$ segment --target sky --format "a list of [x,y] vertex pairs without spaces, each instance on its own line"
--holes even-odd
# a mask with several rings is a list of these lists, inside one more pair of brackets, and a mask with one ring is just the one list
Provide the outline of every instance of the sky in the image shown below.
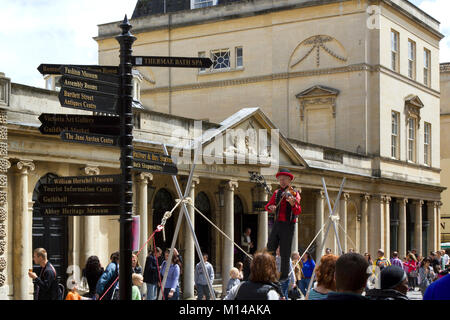
[[[2,24],[0,31],[0,71],[6,74],[13,82],[44,88],[44,81],[37,69],[40,63],[73,64],[98,64],[98,51],[97,42],[92,38],[98,35],[97,25],[122,20],[126,14],[131,17],[137,0],[0,0],[0,20]],[[417,6],[442,23],[440,32],[447,36],[441,42],[441,62],[450,62],[450,18],[448,12],[450,12],[450,0],[410,0]]]

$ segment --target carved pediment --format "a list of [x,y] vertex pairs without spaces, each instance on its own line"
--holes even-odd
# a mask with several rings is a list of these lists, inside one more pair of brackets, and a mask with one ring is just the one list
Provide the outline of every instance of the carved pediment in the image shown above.
[[306,98],[311,97],[328,96],[332,95],[336,96],[338,95],[340,91],[336,89],[324,86],[318,85],[316,85],[312,87],[305,90],[301,92],[296,95],[297,98]]
[[304,121],[305,108],[310,105],[329,105],[332,109],[333,118],[335,117],[336,111],[336,101],[337,95],[341,92],[337,89],[319,85],[316,85],[297,94],[296,96],[300,101],[300,113],[301,121]]
[[285,137],[281,134],[275,126],[259,108],[245,108],[221,122],[221,127],[213,130],[209,133],[205,133],[202,138],[204,158],[206,154],[225,159],[231,157],[240,160],[244,163],[269,165],[273,161],[277,161],[281,165],[297,166],[305,168],[307,164]]
[[420,113],[420,109],[424,107],[424,105],[420,98],[416,95],[410,95],[405,98],[405,110],[407,115],[407,119],[412,116],[416,116],[418,119],[418,123],[420,126],[420,118],[421,120]]

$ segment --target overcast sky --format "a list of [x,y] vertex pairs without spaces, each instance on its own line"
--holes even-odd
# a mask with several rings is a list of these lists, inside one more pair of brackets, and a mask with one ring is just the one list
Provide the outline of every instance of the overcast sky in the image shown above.
[[[98,64],[98,58],[97,43],[93,39],[98,33],[97,25],[100,24],[122,20],[125,14],[131,17],[137,0],[0,0],[0,20],[2,24],[0,31],[0,72],[4,72],[14,82],[39,87],[44,87],[44,80],[36,68],[42,63]],[[413,3],[441,22],[441,33],[445,34],[447,37],[441,41],[441,62],[450,62],[450,20],[449,16],[450,8],[450,0],[412,0]]]

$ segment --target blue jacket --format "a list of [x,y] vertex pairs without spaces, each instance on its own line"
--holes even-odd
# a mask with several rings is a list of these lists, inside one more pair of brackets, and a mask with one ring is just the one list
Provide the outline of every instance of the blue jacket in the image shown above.
[[302,271],[305,278],[311,278],[315,267],[315,263],[313,259],[310,259],[305,262],[303,262],[303,264]]
[[[109,283],[113,283],[111,282],[115,280],[115,276],[117,277],[118,273],[119,265],[115,263],[111,262],[106,268],[102,275],[100,277],[97,283],[96,288],[96,292],[99,296],[100,295],[107,289],[106,286]],[[115,285],[116,286],[117,286],[119,281],[117,281]],[[114,287],[110,289],[110,290],[114,290]],[[117,269],[117,274],[116,271],[116,267]]]
[[430,284],[426,290],[424,296],[423,295],[423,300],[450,300],[450,273],[442,278]]
[[[174,291],[175,291],[178,285],[180,273],[180,268],[178,264],[172,264],[169,269],[169,270],[165,286],[165,289],[170,289]],[[162,264],[160,269],[161,277],[162,278],[164,277],[166,265],[166,261],[165,260]]]

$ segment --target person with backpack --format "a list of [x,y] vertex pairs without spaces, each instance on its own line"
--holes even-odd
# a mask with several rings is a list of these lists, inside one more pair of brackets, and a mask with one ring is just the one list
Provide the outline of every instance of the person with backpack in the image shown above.
[[280,285],[278,281],[279,276],[276,265],[275,258],[268,252],[260,252],[255,254],[250,267],[250,274],[249,281],[242,282],[238,285],[233,287],[223,300],[279,300],[283,296],[282,294]]
[[47,260],[47,251],[43,248],[36,248],[33,253],[33,262],[41,267],[40,275],[38,277],[36,273],[29,271],[28,275],[32,279],[36,289],[35,298],[37,300],[55,300],[62,299],[62,292],[60,292],[58,284],[56,271],[52,264]]
[[110,257],[111,262],[108,265],[103,273],[100,277],[97,283],[96,288],[96,300],[102,298],[102,300],[111,300],[115,289],[118,285],[118,280],[116,281],[119,275],[119,252],[113,252]]
[[374,268],[378,267],[381,272],[385,267],[390,266],[391,266],[391,262],[384,256],[384,251],[381,249],[379,249],[377,253],[378,258],[375,260],[374,264]]

